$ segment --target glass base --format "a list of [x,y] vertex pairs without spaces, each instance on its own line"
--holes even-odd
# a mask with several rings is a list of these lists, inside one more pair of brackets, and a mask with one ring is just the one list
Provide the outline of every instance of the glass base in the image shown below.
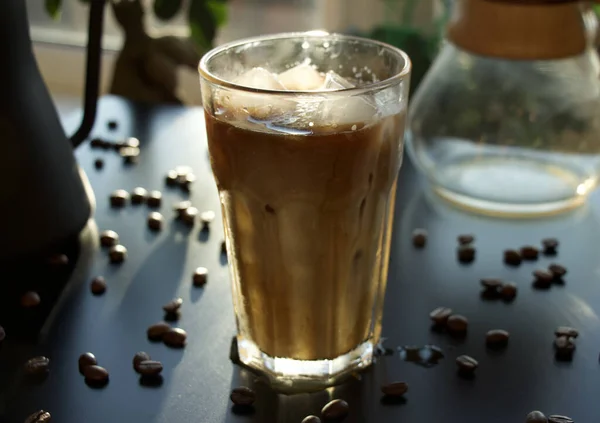
[[340,383],[356,372],[365,368],[372,364],[374,351],[376,343],[371,340],[366,341],[348,353],[331,360],[299,360],[275,357],[271,357],[260,350],[255,343],[239,337],[237,341],[239,357],[243,364],[259,372],[266,377],[273,388],[281,392],[290,393],[317,391]]

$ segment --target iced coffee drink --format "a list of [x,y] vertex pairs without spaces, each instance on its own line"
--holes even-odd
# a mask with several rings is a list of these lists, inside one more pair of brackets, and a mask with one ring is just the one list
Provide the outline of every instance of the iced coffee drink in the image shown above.
[[362,39],[325,34],[285,34],[226,46],[209,53],[201,63],[202,87],[210,156],[223,210],[237,324],[240,357],[246,364],[269,373],[274,380],[300,380],[317,385],[331,383],[344,374],[370,363],[374,345],[378,342],[387,267],[396,182],[402,158],[402,145],[410,64],[404,53],[391,47]]

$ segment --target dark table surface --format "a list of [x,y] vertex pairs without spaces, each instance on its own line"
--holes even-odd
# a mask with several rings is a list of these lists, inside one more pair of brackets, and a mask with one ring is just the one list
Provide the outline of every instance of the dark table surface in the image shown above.
[[[550,414],[565,414],[582,423],[600,422],[600,408],[596,403],[600,388],[600,249],[599,203],[596,195],[587,206],[563,216],[541,220],[498,220],[462,213],[432,196],[407,159],[400,174],[384,323],[385,346],[437,344],[447,355],[436,367],[426,368],[401,360],[397,354],[383,357],[358,379],[324,392],[291,396],[277,395],[248,372],[229,362],[230,342],[235,331],[227,266],[219,251],[223,231],[218,218],[208,236],[203,236],[198,224],[191,230],[172,220],[172,203],[188,198],[200,209],[220,210],[208,159],[202,110],[197,108],[139,106],[111,96],[101,99],[94,135],[114,139],[134,135],[142,141],[139,164],[126,166],[116,153],[93,150],[87,144],[75,152],[81,166],[86,171],[97,200],[95,215],[84,236],[95,241],[99,229],[114,229],[129,250],[129,259],[120,266],[109,265],[106,252],[88,241],[70,281],[36,342],[22,342],[9,335],[0,353],[0,421],[19,422],[36,409],[50,410],[54,421],[63,423],[128,422],[300,422],[306,414],[316,414],[330,398],[345,398],[352,408],[347,422],[428,422],[493,423],[522,422],[529,411],[538,409]],[[118,211],[109,207],[108,194],[119,187],[129,190],[137,186],[162,190],[166,224],[163,231],[154,234],[146,228],[147,206],[129,206]],[[145,328],[163,318],[161,306],[177,295],[185,300],[179,325],[189,333],[188,345],[180,351],[147,340]],[[502,252],[505,248],[536,244],[545,236],[555,236],[561,240],[559,255],[511,269],[502,263]],[[448,306],[471,319],[467,338],[459,340],[431,330],[428,312],[439,305]],[[130,363],[134,354],[142,349],[165,365],[163,386],[142,386]],[[88,388],[76,367],[79,354],[90,350],[110,372],[110,383],[103,389]],[[513,303],[481,300],[479,279],[493,275],[518,283],[519,294]],[[554,261],[569,267],[565,285],[540,292],[531,288],[531,272]],[[552,347],[555,326],[567,324],[581,330],[572,362],[556,361]],[[228,399],[231,388],[241,385],[255,386],[258,396],[254,415],[239,416],[233,413]],[[164,185],[165,172],[179,165],[190,165],[198,177],[189,195]],[[35,383],[25,378],[20,367],[27,358],[41,353],[53,359],[47,380]],[[404,404],[386,405],[381,402],[379,385],[394,380],[404,380],[411,385]],[[477,259],[472,265],[458,265],[455,254],[457,234],[470,233],[476,235]],[[487,329],[504,328],[512,334],[508,348],[500,352],[487,350],[483,341]],[[481,363],[475,378],[468,380],[458,377],[454,360],[459,354],[470,354]],[[410,233],[416,226],[428,229],[430,242],[423,251],[412,248]],[[97,274],[106,276],[109,287],[104,296],[91,296],[88,281]],[[191,276],[197,265],[209,268],[209,281],[204,289],[192,287]],[[105,127],[110,118],[119,121],[118,130],[111,132]],[[103,170],[94,170],[93,161],[100,156],[106,162]],[[65,121],[66,127],[75,127],[76,115]]]

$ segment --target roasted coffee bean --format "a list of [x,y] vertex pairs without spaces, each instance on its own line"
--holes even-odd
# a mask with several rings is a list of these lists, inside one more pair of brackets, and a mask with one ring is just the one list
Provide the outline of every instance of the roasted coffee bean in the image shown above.
[[313,415],[309,415],[303,419],[301,423],[321,423],[321,419],[318,417]]
[[534,283],[534,287],[544,289],[550,287],[553,281],[554,277],[551,273],[547,271],[542,269],[538,269],[533,272],[535,278]]
[[149,339],[154,340],[162,340],[164,335],[172,328],[168,323],[164,322],[160,322],[150,326],[147,330],[147,335]]
[[189,201],[181,201],[183,202],[176,203],[173,208],[176,214],[176,218],[178,219],[182,219],[183,215],[183,214],[188,208],[192,207],[192,203]]
[[193,285],[197,287],[202,287],[207,283],[208,271],[205,267],[197,267],[193,275]]
[[454,314],[448,317],[446,324],[448,329],[452,332],[459,334],[466,333],[468,326],[468,322],[467,318],[461,315]]
[[114,231],[110,230],[106,230],[101,233],[100,238],[100,242],[102,246],[107,247],[111,247],[118,244],[119,242],[119,238],[118,234]]
[[95,295],[99,295],[103,294],[106,290],[107,289],[107,285],[105,280],[102,276],[98,276],[93,279],[91,283],[91,292]]
[[170,347],[175,348],[181,348],[185,346],[187,338],[187,333],[183,329],[177,328],[172,328],[163,335],[163,340],[164,344]]
[[574,420],[569,417],[560,415],[551,415],[549,416],[548,417],[548,423],[574,423]]
[[103,168],[104,166],[104,161],[102,159],[98,158],[99,159],[95,159],[94,163],[94,167],[99,170]]
[[505,283],[500,290],[500,294],[504,300],[509,301],[515,298],[517,294],[517,285],[511,282],[507,283]]
[[467,245],[462,245],[464,246],[459,246],[457,249],[457,258],[459,262],[464,263],[470,263],[474,261],[475,259],[476,250],[471,246]]
[[119,150],[119,154],[123,157],[125,165],[126,164],[134,164],[138,162],[139,158],[140,150],[139,148],[129,147],[121,147]]
[[138,352],[134,355],[133,362],[133,366],[134,370],[138,371],[137,366],[142,362],[151,360],[151,358],[149,354],[145,352]]
[[51,420],[51,415],[50,413],[43,410],[40,410],[33,413],[29,416],[26,418],[25,423],[49,423]]
[[118,125],[118,124],[115,120],[111,120],[107,122],[107,125],[108,129],[113,130],[117,129]]
[[326,420],[336,420],[341,419],[347,416],[349,412],[349,406],[347,402],[341,399],[337,399],[331,401],[322,408],[321,413],[322,417]]
[[563,266],[555,263],[551,263],[548,268],[549,272],[553,275],[555,279],[560,279],[567,273],[567,269]]
[[183,303],[183,299],[181,298],[176,298],[171,301],[163,306],[163,310],[168,313],[173,313],[179,310]]
[[456,358],[456,363],[459,368],[461,372],[469,373],[473,373],[476,368],[477,368],[479,364],[478,361],[471,357],[467,355],[462,355]]
[[163,219],[164,221],[162,214],[158,212],[151,212],[148,216],[147,222],[148,228],[154,231],[158,231],[162,229]]
[[504,251],[504,263],[509,264],[507,265],[517,266],[521,264],[522,260],[521,255],[518,251],[510,249]]
[[91,365],[84,368],[84,374],[86,381],[90,382],[94,384],[106,384],[109,379],[109,375],[108,371],[104,368],[100,366],[96,365]]
[[464,234],[458,236],[457,240],[460,245],[466,245],[470,244],[474,242],[474,236],[469,234]]
[[495,329],[487,332],[486,335],[486,344],[490,347],[503,347],[507,345],[509,340],[509,334],[507,331],[499,329]]
[[216,216],[214,212],[209,210],[210,211],[205,211],[200,214],[200,218],[203,226],[203,229],[208,230],[210,226],[210,224],[214,221],[215,217]]
[[221,254],[227,254],[227,246],[226,241],[222,241],[221,246]]
[[147,199],[147,204],[149,207],[156,208],[160,207],[162,202],[162,194],[159,190],[154,190],[149,192]]
[[55,267],[63,267],[68,265],[69,263],[69,257],[64,254],[55,254],[51,256],[50,256],[47,261],[48,265]]
[[130,197],[128,192],[122,189],[119,189],[111,193],[110,198],[110,203],[112,207],[116,207],[116,208],[125,206]]
[[231,401],[236,405],[243,406],[249,406],[253,404],[256,399],[256,395],[254,391],[248,387],[242,386],[232,390],[230,396]]
[[141,204],[145,202],[148,195],[148,191],[145,189],[141,187],[137,187],[135,188],[134,188],[131,194],[131,200],[132,204]]
[[384,385],[381,387],[381,391],[384,395],[392,397],[400,397],[404,395],[408,390],[408,384],[405,382],[394,382],[389,384]]
[[495,278],[484,278],[480,280],[481,285],[485,288],[489,290],[496,290],[500,289],[503,285],[503,281],[499,279]]
[[559,241],[555,238],[547,238],[542,240],[543,252],[546,255],[555,255],[557,251],[557,248],[559,244]]
[[1,325],[0,327],[0,345],[6,338],[6,334],[5,330]]
[[41,299],[38,293],[33,291],[27,291],[21,298],[21,303],[22,307],[27,308],[33,308],[37,307],[41,303]]
[[425,247],[427,240],[427,231],[423,229],[417,228],[419,229],[415,229],[412,233],[412,240],[413,246],[417,248],[421,248]]
[[181,214],[181,218],[183,222],[190,226],[193,226],[197,217],[199,213],[198,209],[195,207],[188,207],[188,208],[184,210]]
[[450,316],[452,315],[452,309],[445,307],[439,307],[431,311],[429,315],[431,320],[436,324],[439,325],[445,324]]
[[532,411],[527,415],[525,423],[547,423],[548,421],[546,417],[542,412],[538,411]]
[[580,335],[577,329],[571,327],[565,326],[560,326],[556,328],[555,332],[555,336],[559,337],[576,338]]
[[162,363],[158,361],[148,360],[144,360],[137,365],[136,370],[139,374],[147,376],[155,376],[161,373],[163,369]]
[[78,362],[79,372],[83,374],[85,367],[92,365],[97,365],[97,361],[94,355],[90,352],[86,352],[80,356]]
[[177,185],[178,181],[178,175],[176,171],[174,170],[169,170],[165,178],[165,181],[168,186],[173,186]]
[[523,260],[530,260],[528,261],[537,260],[538,258],[539,252],[538,248],[537,248],[533,246],[525,246],[520,249],[521,256]]
[[49,370],[50,366],[50,359],[46,357],[42,356],[38,356],[30,359],[26,362],[24,366],[24,370],[27,375],[36,376],[42,375],[46,374]]
[[111,263],[121,263],[126,260],[127,256],[127,248],[122,245],[118,244],[110,248],[109,253],[109,258]]
[[93,148],[103,148],[105,143],[105,141],[99,138],[93,138],[90,143],[90,146]]

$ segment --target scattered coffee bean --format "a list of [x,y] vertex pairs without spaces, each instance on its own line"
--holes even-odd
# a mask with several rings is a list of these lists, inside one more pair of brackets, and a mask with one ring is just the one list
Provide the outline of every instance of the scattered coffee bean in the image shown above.
[[548,423],[574,423],[574,420],[569,417],[560,415],[550,415],[548,418]]
[[538,248],[537,248],[533,246],[525,246],[520,249],[521,256],[523,260],[533,261],[538,259],[539,252]]
[[5,330],[1,325],[0,327],[0,345],[6,338],[6,334]]
[[216,216],[214,212],[209,210],[210,211],[205,211],[200,214],[200,217],[203,227],[204,230],[208,230],[213,220],[214,222],[215,216]]
[[461,315],[454,314],[450,316],[447,320],[446,324],[448,329],[452,332],[458,334],[462,334],[466,332],[468,327],[468,322],[467,318]]
[[139,148],[130,147],[126,146],[128,147],[121,147],[119,150],[119,154],[123,157],[125,165],[126,164],[134,164],[138,162],[139,158],[140,150]]
[[99,170],[103,168],[104,166],[104,161],[102,159],[98,158],[99,159],[95,159],[94,163],[94,167]]
[[559,337],[576,338],[580,335],[577,329],[571,327],[565,326],[560,326],[556,328],[555,332],[555,336]]
[[538,269],[533,272],[535,278],[534,283],[534,287],[542,289],[546,289],[550,287],[554,279],[554,277],[551,273],[547,271],[542,269]]
[[509,338],[509,334],[507,331],[499,329],[495,329],[487,332],[486,337],[486,345],[490,347],[504,347],[508,344]]
[[98,276],[93,279],[91,283],[91,292],[95,295],[99,295],[103,294],[106,290],[107,289],[107,285],[105,280],[102,276]]
[[181,219],[183,218],[183,214],[188,208],[192,207],[192,203],[189,201],[181,201],[183,202],[176,203],[173,208],[176,214],[176,219]]
[[90,352],[86,352],[79,357],[78,364],[79,372],[83,374],[84,370],[87,366],[93,365],[97,365],[97,361],[95,355]]
[[301,423],[321,423],[321,419],[318,417],[313,415],[309,415],[303,419]]
[[517,293],[517,286],[515,283],[509,282],[504,284],[500,290],[500,294],[504,300],[508,301],[512,300],[516,297]]
[[108,129],[113,130],[117,129],[118,125],[118,124],[115,120],[111,120],[107,122],[107,125]]
[[123,144],[127,147],[134,148],[139,148],[140,146],[140,140],[134,137],[128,137],[128,138],[124,140]]
[[145,352],[138,352],[134,355],[133,362],[133,367],[136,372],[138,372],[138,365],[142,362],[151,360],[151,358],[149,354]]
[[41,299],[38,293],[33,291],[27,291],[21,298],[21,303],[22,307],[27,308],[34,308],[38,306],[41,302]]
[[183,211],[181,215],[181,218],[183,222],[190,226],[194,226],[195,220],[199,213],[198,209],[195,207],[189,207]]
[[221,246],[221,254],[225,254],[226,256],[227,252],[227,246],[226,241],[222,241]]
[[475,259],[476,250],[472,246],[466,245],[462,245],[464,246],[459,246],[457,249],[457,258],[459,262],[464,263],[470,263],[474,261]]
[[542,412],[538,411],[532,411],[527,415],[525,423],[547,423],[548,421],[546,417]]
[[437,325],[441,325],[446,324],[446,323],[448,319],[452,314],[452,309],[445,307],[439,307],[430,312],[430,319]]
[[26,418],[25,423],[49,423],[51,420],[51,415],[50,413],[43,410],[40,410],[33,413],[29,416]]
[[114,231],[110,230],[106,230],[101,233],[100,238],[100,242],[102,246],[107,247],[111,247],[118,244],[119,242],[119,238],[118,234]]
[[162,363],[158,361],[148,360],[144,360],[137,365],[136,370],[139,374],[147,376],[155,376],[161,373],[163,369]]
[[202,287],[207,283],[208,271],[205,267],[197,267],[193,275],[193,285],[197,287]]
[[384,395],[392,397],[400,397],[404,395],[408,390],[408,384],[405,382],[394,382],[389,384],[381,386],[381,391]]
[[485,288],[491,290],[497,290],[503,286],[503,281],[499,279],[495,278],[484,278],[480,280],[481,285]]
[[183,329],[177,328],[172,328],[163,335],[163,342],[168,346],[174,348],[181,348],[185,346],[187,338],[187,333]]
[[148,214],[147,225],[148,223],[148,228],[154,231],[158,231],[162,229],[163,219],[164,221],[162,214],[158,212],[152,212]]
[[465,234],[463,235],[459,235],[457,239],[458,243],[461,245],[466,245],[470,244],[474,242],[474,236],[469,234]]
[[181,298],[176,298],[171,301],[163,306],[163,310],[168,313],[173,313],[179,310],[183,303],[183,299]]
[[149,192],[147,199],[147,204],[149,207],[156,208],[160,207],[162,202],[162,194],[159,190],[154,190]]
[[127,203],[130,197],[128,192],[122,189],[119,189],[110,194],[110,202],[111,206],[117,208],[124,207]]
[[249,406],[253,404],[256,399],[256,395],[254,391],[248,387],[242,386],[232,390],[230,396],[231,401],[236,405],[243,406]]
[[423,229],[417,228],[419,229],[415,229],[412,233],[412,238],[413,246],[417,248],[421,248],[425,247],[427,240],[427,231]]
[[165,322],[160,322],[150,326],[147,330],[147,335],[150,340],[156,340],[154,341],[162,340],[164,336],[171,328],[169,324]]
[[68,265],[69,263],[69,257],[64,254],[55,254],[51,256],[50,256],[47,261],[48,265],[55,267],[63,267]]
[[145,189],[141,187],[137,187],[135,188],[134,188],[131,194],[131,200],[132,204],[141,204],[145,202],[148,195],[148,191]]
[[165,181],[168,186],[173,186],[177,185],[178,181],[178,175],[176,171],[174,170],[169,170],[165,178]]
[[516,266],[520,265],[522,261],[521,255],[518,251],[510,249],[504,251],[504,263],[509,265]]
[[46,374],[49,370],[50,363],[50,359],[46,357],[42,356],[38,356],[30,359],[26,362],[24,366],[24,370],[27,375],[34,376],[38,376]]
[[337,399],[331,401],[322,408],[321,413],[322,417],[326,420],[334,420],[341,419],[347,416],[349,412],[349,406],[347,402],[341,399]]
[[126,260],[127,256],[127,248],[122,245],[118,244],[110,248],[109,253],[109,258],[111,263],[121,263]]
[[550,264],[548,268],[549,272],[553,275],[555,279],[560,279],[567,273],[567,269],[563,266],[559,264],[553,263],[551,264]]
[[457,367],[458,365],[460,371],[468,374],[473,373],[478,366],[479,365],[478,361],[471,357],[467,355],[462,355],[456,358]]
[[559,244],[559,241],[555,238],[547,238],[542,240],[543,252],[546,255],[555,255],[557,251],[557,248]]
[[93,138],[90,143],[90,146],[93,148],[103,148],[105,143],[105,141],[99,138]]
[[108,383],[109,378],[109,374],[107,370],[101,366],[95,365],[91,365],[84,368],[84,375],[87,382],[94,384],[104,385],[104,384]]

